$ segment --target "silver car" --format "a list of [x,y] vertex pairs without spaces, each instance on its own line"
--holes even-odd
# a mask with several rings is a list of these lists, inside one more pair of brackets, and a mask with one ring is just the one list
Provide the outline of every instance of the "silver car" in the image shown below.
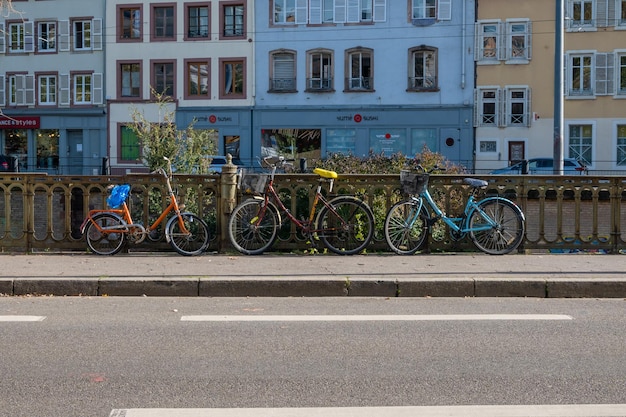
[[[553,174],[554,169],[553,158],[533,158],[531,159],[522,161],[507,167],[502,168],[491,171],[490,174],[523,174],[548,175]],[[586,167],[576,160],[572,158],[564,158],[563,171],[564,175],[581,175],[587,172]]]

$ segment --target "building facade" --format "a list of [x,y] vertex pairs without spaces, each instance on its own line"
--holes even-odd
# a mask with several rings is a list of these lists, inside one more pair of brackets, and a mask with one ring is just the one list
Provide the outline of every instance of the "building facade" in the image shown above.
[[52,1],[46,2],[30,0],[13,3],[18,12],[7,12],[0,19],[0,140],[0,153],[17,157],[21,171],[67,174],[100,174],[107,162],[108,153],[106,137],[106,110],[104,94],[104,1],[97,0],[88,2],[80,0]]
[[[555,2],[529,0],[524,2],[488,0],[478,2],[477,13],[475,54],[476,64],[476,79],[474,120],[476,140],[476,169],[483,172],[502,167],[523,159],[538,157],[552,157],[554,152],[554,89],[556,10]],[[563,0],[565,13],[564,38],[563,97],[564,128],[562,134],[564,157],[580,160],[593,173],[618,173],[626,169],[626,100],[626,51],[624,47],[626,43],[626,2],[619,0]]]

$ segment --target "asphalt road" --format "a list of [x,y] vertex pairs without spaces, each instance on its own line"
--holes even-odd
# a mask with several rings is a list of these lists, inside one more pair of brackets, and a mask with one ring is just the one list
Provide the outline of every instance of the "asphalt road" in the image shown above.
[[[131,410],[143,408],[196,409],[291,407],[372,407],[541,404],[626,404],[626,300],[588,299],[454,298],[256,298],[0,297],[0,409],[3,416],[108,417],[113,410]],[[134,416],[131,411],[117,411],[118,415]],[[171,411],[161,415],[177,416]]]

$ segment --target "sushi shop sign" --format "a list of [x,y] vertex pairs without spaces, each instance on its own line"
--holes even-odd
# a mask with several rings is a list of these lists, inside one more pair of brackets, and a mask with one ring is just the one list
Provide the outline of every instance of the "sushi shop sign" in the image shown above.
[[40,116],[10,116],[0,115],[0,129],[36,129],[40,128]]

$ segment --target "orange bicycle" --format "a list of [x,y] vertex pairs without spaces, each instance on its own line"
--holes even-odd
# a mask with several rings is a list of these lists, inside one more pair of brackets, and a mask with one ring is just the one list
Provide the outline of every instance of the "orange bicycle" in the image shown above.
[[90,210],[81,227],[81,232],[85,235],[88,246],[94,253],[102,255],[112,255],[117,253],[123,248],[126,241],[136,244],[143,242],[147,237],[151,240],[155,241],[159,239],[158,234],[153,233],[171,212],[175,213],[167,222],[165,228],[166,241],[181,255],[197,255],[205,251],[208,246],[210,237],[207,224],[197,215],[187,212],[181,212],[185,205],[179,205],[171,184],[170,179],[172,175],[171,163],[166,157],[169,174],[161,167],[155,172],[165,177],[170,202],[153,224],[146,229],[143,225],[133,221],[126,200],[130,191],[130,185],[126,184],[115,186],[107,200],[110,209]]

